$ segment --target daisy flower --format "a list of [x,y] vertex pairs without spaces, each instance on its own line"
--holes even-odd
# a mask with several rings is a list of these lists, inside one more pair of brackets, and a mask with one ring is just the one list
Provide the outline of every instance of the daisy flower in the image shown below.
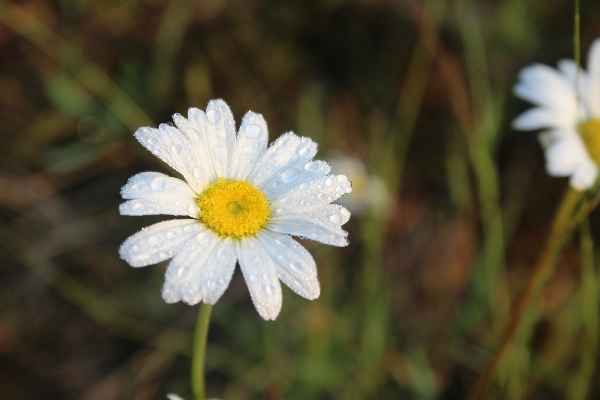
[[351,184],[344,175],[331,175],[327,162],[312,160],[317,151],[317,144],[310,139],[297,136],[291,132],[281,135],[268,149],[268,130],[262,115],[250,112],[245,115],[237,135],[233,115],[224,100],[211,100],[205,111],[190,107],[187,119],[178,114],[173,115],[175,125],[161,124],[158,129],[143,126],[136,131],[135,137],[146,148],[182,175],[183,180],[157,172],[144,172],[131,177],[120,193],[126,201],[119,206],[121,215],[154,215],[161,214],[190,217],[183,219],[173,219],[149,226],[127,239],[120,248],[120,256],[133,267],[142,267],[172,258],[166,272],[162,296],[167,303],[182,301],[192,305],[201,302],[215,304],[228,286],[238,261],[258,313],[266,320],[274,320],[280,312],[282,301],[280,279],[296,293],[308,299],[316,299],[320,293],[315,262],[309,252],[290,235],[297,236],[336,246],[347,246],[347,233],[340,227],[350,218],[350,211],[332,202],[351,190]]
[[573,60],[561,60],[558,64],[558,70],[545,65],[537,64],[524,68],[519,75],[519,81],[514,89],[515,95],[536,105],[516,118],[513,123],[514,128],[520,130],[547,129],[540,136],[540,141],[545,149],[547,171],[551,176],[562,177],[570,176],[570,185],[578,190],[588,190],[597,179],[600,162],[600,38],[593,43],[588,55],[587,71],[578,68]]

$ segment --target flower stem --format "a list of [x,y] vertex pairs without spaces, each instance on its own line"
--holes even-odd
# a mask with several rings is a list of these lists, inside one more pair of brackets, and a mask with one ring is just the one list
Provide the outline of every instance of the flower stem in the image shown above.
[[193,349],[191,375],[191,381],[193,396],[194,400],[206,400],[204,369],[206,348],[210,317],[212,306],[204,303],[200,303],[199,311],[194,334]]
[[487,389],[499,366],[509,352],[511,345],[523,318],[532,300],[536,298],[543,285],[552,273],[552,269],[568,237],[574,228],[576,223],[575,214],[584,192],[569,188],[556,214],[544,247],[535,263],[531,274],[514,306],[510,321],[490,362],[469,393],[467,400],[474,400],[483,398]]

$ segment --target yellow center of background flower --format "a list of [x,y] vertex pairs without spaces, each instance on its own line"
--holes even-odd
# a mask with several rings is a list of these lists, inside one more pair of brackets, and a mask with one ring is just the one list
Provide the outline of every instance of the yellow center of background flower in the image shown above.
[[596,164],[600,165],[600,119],[592,118],[580,124],[578,128],[579,132],[591,158],[595,161]]
[[266,226],[271,212],[270,206],[262,192],[245,181],[237,181],[230,179],[219,178],[208,186],[198,197],[197,202],[200,209],[199,218],[204,224],[221,236],[230,236],[238,239],[247,236],[254,235]]

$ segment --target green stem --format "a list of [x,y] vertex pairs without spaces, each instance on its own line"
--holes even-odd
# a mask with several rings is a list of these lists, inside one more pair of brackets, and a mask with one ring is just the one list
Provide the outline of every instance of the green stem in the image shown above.
[[204,303],[200,303],[200,304],[194,335],[191,375],[191,381],[193,396],[194,400],[206,400],[204,370],[206,348],[210,317],[212,306]]
[[508,354],[518,329],[532,301],[536,298],[544,284],[552,274],[554,265],[557,259],[576,223],[574,216],[577,210],[584,192],[569,188],[556,214],[544,247],[533,267],[532,272],[513,308],[510,321],[492,358],[483,373],[476,382],[467,396],[467,400],[474,400],[483,398],[487,389],[499,366]]

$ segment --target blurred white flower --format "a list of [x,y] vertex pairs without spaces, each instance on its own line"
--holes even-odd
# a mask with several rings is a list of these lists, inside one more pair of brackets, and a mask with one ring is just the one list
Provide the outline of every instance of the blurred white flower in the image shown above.
[[331,164],[334,171],[343,171],[352,183],[352,192],[339,200],[338,202],[348,208],[351,212],[359,215],[365,213],[369,210],[379,217],[384,218],[392,213],[395,207],[393,199],[382,180],[377,176],[372,174],[368,174],[364,165],[358,158],[342,153],[336,152],[326,160]]
[[[558,62],[558,70],[538,63],[525,68],[519,73],[519,81],[514,89],[515,95],[538,106],[523,113],[513,121],[514,129],[524,130],[547,129],[540,136],[540,140],[545,150],[547,171],[552,176],[563,177],[570,176],[570,184],[577,190],[588,190],[596,180],[600,163],[600,39],[596,39],[589,52],[587,70],[578,69],[574,61],[565,59]],[[575,80],[579,80],[578,88]]]
[[[172,394],[167,394],[167,399],[170,400],[184,400],[183,398],[176,394],[174,394],[170,393]],[[219,400],[221,399],[215,398],[210,398],[206,400]]]
[[172,258],[167,270],[162,295],[167,303],[183,301],[191,305],[202,301],[208,304],[215,304],[228,286],[238,260],[257,311],[265,320],[275,319],[280,312],[282,300],[280,280],[298,294],[308,299],[316,299],[320,293],[315,262],[309,252],[289,235],[296,235],[336,246],[347,246],[347,233],[340,228],[350,218],[350,211],[338,204],[329,204],[351,190],[351,184],[344,175],[330,175],[330,166],[322,161],[312,161],[318,147],[311,139],[299,137],[292,133],[283,134],[267,149],[268,131],[262,115],[250,112],[245,115],[237,135],[233,117],[227,104],[221,100],[211,100],[205,112],[191,107],[187,119],[178,114],[173,117],[176,126],[161,124],[158,128],[140,127],[134,135],[142,145],[182,175],[185,181],[156,172],[144,172],[131,177],[120,193],[127,201],[119,206],[122,215],[152,215],[161,214],[192,217],[189,219],[174,219],[152,225],[128,238],[120,248],[120,256],[134,267],[142,267]]

